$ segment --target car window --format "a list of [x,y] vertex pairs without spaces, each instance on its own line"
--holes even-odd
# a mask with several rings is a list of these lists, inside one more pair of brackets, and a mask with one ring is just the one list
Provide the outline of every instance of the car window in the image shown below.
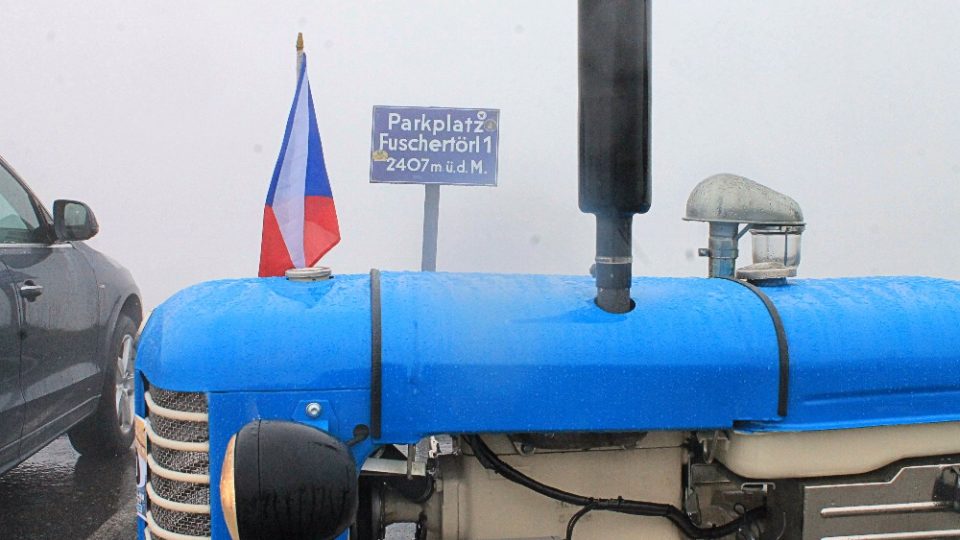
[[44,234],[40,219],[28,193],[9,171],[0,165],[0,243],[32,243],[44,241]]

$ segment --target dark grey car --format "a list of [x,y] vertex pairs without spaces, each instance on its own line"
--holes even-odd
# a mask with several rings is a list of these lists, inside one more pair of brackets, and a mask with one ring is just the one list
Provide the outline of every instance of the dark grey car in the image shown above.
[[133,382],[134,340],[142,315],[139,290],[129,272],[114,261],[82,243],[97,233],[99,227],[90,209],[81,202],[56,200],[52,217],[9,165],[0,157],[0,473],[7,471],[67,431],[74,447],[82,454],[114,455],[128,448],[133,438]]

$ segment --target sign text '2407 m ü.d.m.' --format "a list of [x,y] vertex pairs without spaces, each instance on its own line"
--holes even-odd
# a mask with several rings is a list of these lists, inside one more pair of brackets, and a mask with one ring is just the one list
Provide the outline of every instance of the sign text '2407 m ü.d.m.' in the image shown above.
[[463,109],[428,107],[398,107],[378,106],[373,109],[371,168],[371,183],[399,183],[477,185],[496,186],[497,156],[499,125],[499,111],[495,109]]

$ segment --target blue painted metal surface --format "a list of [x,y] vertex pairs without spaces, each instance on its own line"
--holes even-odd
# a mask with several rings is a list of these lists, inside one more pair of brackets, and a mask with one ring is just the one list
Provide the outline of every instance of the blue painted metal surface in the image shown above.
[[142,334],[138,350],[138,366],[156,386],[182,391],[274,391],[369,388],[370,326],[370,297],[368,276],[338,276],[332,280],[307,284],[291,282],[282,278],[215,281],[194,286],[178,293],[154,311]]
[[[773,324],[759,299],[744,287],[721,279],[638,278],[632,283],[637,309],[623,316],[606,313],[592,305],[593,282],[585,277],[421,273],[384,273],[382,279],[383,333],[383,442],[411,442],[429,433],[462,432],[721,428],[805,430],[938,421],[960,420],[960,384],[947,376],[960,365],[960,282],[923,278],[874,278],[792,281],[789,286],[764,289],[781,311],[792,353],[789,415],[783,420],[775,414],[778,366]],[[295,283],[280,278],[211,282],[180,292],[153,314],[141,340],[138,368],[157,386],[184,391],[224,391],[369,390],[371,345],[369,276],[339,276],[327,282]]]
[[791,390],[788,416],[781,422],[755,422],[743,425],[742,429],[799,431],[960,420],[960,381],[956,376],[960,363],[960,283],[948,280],[912,277],[877,277],[850,279],[797,280],[788,286],[763,289],[779,309],[789,341],[791,361]]
[[[723,279],[638,278],[632,282],[637,309],[621,316],[604,312],[593,306],[594,282],[586,277],[413,273],[382,274],[383,436],[352,447],[358,465],[380,443],[412,443],[430,433],[591,430],[705,429],[733,427],[751,431],[828,429],[960,420],[960,382],[953,375],[960,366],[960,282],[902,277],[791,281],[788,286],[764,289],[780,311],[789,341],[791,357],[789,411],[785,418],[776,417],[778,365],[776,338],[771,320],[759,298],[745,287]],[[223,453],[230,436],[254,418],[284,419],[310,424],[348,441],[356,425],[369,423],[371,338],[369,276],[339,276],[327,282],[295,283],[278,278],[212,282],[184,290],[155,311],[143,333],[138,351],[138,372],[156,386],[171,390],[208,392],[210,413],[213,538],[226,538],[217,489]],[[304,402],[322,402],[324,412],[315,421],[304,416]],[[137,415],[144,415],[141,378],[137,378]]]
[[[461,274],[383,273],[383,282],[384,442],[414,442],[426,434],[444,432],[669,429],[732,426],[737,419],[776,419],[777,355],[773,326],[761,302],[749,291],[731,282],[701,279],[636,279],[635,298],[641,307],[626,315],[611,315],[593,306],[593,284],[590,278]],[[323,283],[294,283],[281,279],[215,282],[188,289],[157,310],[146,327],[139,350],[139,367],[155,386],[183,391],[272,391],[368,389],[370,378],[370,303],[368,277],[344,276]]]
[[746,288],[728,281],[700,279],[640,278],[633,281],[633,296],[638,308],[621,316],[602,311],[594,305],[595,285],[590,278],[547,276],[384,273],[382,278],[383,332],[383,431],[386,441],[435,433],[599,430],[679,429],[728,426],[743,418],[775,419],[778,369],[776,340],[772,321],[759,299]]

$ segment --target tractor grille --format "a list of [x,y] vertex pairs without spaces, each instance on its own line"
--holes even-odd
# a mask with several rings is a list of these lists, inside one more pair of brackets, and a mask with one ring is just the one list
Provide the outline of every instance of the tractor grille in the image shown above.
[[202,393],[194,393],[176,392],[164,390],[157,388],[151,388],[150,391],[152,397],[157,406],[188,412],[203,413],[207,413],[207,405],[206,396]]
[[156,434],[164,438],[185,442],[204,442],[209,440],[209,432],[207,422],[194,422],[171,419],[157,414],[150,414],[151,426]]
[[148,476],[147,491],[148,504],[147,523],[152,538],[161,539],[187,538],[207,539],[211,536],[208,414],[205,394],[169,391],[149,386],[145,392],[147,415]]
[[178,472],[190,474],[207,474],[209,470],[209,454],[205,452],[195,452],[171,450],[160,447],[154,447],[152,450],[152,455],[157,464],[161,467]]
[[190,504],[208,504],[210,495],[209,485],[188,483],[168,480],[158,476],[153,476],[151,480],[152,487],[158,496],[168,500],[182,502]]
[[210,538],[210,519],[209,514],[194,514],[169,510],[151,505],[151,512],[154,522],[164,531],[154,530],[154,535],[160,538],[165,538],[164,533],[168,531],[172,533]]

